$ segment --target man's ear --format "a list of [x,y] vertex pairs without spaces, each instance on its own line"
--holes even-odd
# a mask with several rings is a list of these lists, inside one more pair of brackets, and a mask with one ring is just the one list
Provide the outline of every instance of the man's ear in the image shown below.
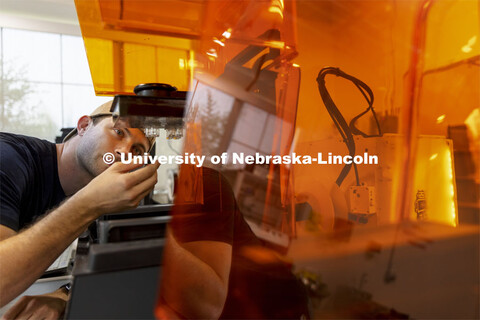
[[91,118],[91,117],[84,115],[78,120],[77,127],[77,133],[79,136],[83,136],[84,133],[92,126],[93,122],[93,121]]

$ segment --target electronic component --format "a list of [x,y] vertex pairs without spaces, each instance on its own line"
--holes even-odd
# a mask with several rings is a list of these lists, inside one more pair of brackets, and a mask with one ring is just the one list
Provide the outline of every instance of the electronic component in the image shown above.
[[372,214],[376,213],[375,194],[375,187],[371,186],[353,186],[349,188],[350,204],[350,213],[355,214]]

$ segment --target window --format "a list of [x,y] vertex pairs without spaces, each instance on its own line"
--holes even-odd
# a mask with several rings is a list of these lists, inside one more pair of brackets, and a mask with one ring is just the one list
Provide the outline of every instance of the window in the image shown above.
[[60,34],[4,28],[0,28],[0,131],[9,132],[34,136],[54,142],[56,136],[60,135],[60,128],[74,127],[79,117],[85,114],[89,114],[95,107],[112,98],[106,97],[99,97],[95,96],[84,48],[82,37]]

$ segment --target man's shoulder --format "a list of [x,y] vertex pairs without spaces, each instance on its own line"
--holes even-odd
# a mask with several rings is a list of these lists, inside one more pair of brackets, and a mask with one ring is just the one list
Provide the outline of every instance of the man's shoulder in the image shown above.
[[2,224],[14,230],[19,230],[33,221],[38,216],[44,214],[46,210],[58,204],[57,199],[64,198],[56,170],[57,157],[55,144],[41,139],[16,134],[0,133],[0,186],[0,200]]
[[5,132],[0,132],[0,143],[5,144],[22,145],[45,146],[52,145],[53,143],[46,140],[43,140],[35,137],[18,134],[11,133]]
[[12,174],[19,172],[18,170],[25,171],[29,171],[30,166],[34,166],[50,155],[53,155],[55,145],[53,143],[33,137],[9,133],[0,132],[0,171]]
[[3,159],[6,155],[6,157],[17,156],[26,156],[30,154],[49,152],[53,151],[52,146],[53,148],[54,144],[48,141],[33,137],[17,134],[2,132],[0,132],[0,155]]

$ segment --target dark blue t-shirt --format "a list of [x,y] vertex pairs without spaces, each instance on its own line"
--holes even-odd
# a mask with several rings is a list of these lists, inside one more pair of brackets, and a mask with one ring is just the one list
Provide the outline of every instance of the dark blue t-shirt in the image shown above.
[[66,197],[59,181],[56,146],[51,142],[21,135],[0,132],[0,224],[18,231],[29,225],[49,210],[55,207]]

